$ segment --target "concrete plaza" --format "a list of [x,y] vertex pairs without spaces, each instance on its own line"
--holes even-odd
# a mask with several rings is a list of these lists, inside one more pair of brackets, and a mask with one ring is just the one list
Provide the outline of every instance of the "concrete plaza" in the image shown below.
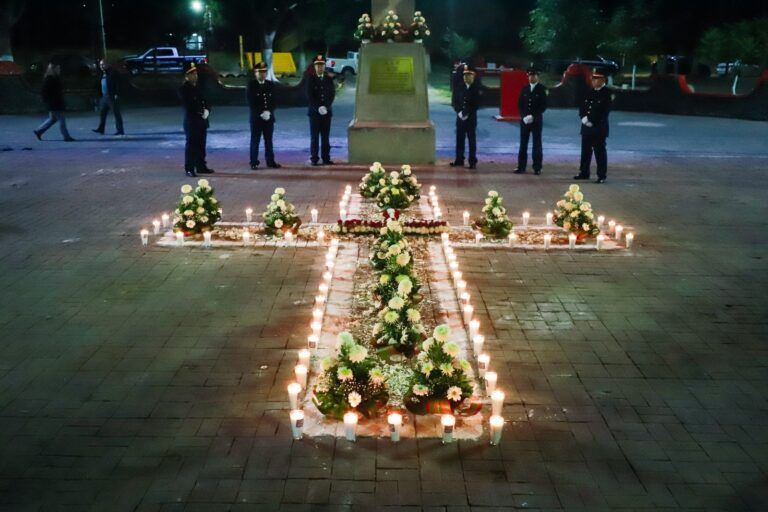
[[[638,235],[634,251],[609,253],[527,252],[492,249],[458,251],[506,395],[506,429],[500,447],[469,441],[442,446],[438,440],[361,439],[356,445],[330,438],[291,440],[285,391],[299,347],[304,345],[323,255],[320,251],[284,248],[224,250],[141,248],[137,231],[175,204],[183,177],[180,109],[127,110],[125,139],[92,137],[95,115],[75,114],[68,120],[76,143],[35,140],[31,130],[42,120],[36,116],[0,117],[0,349],[0,511],[373,510],[768,510],[768,202],[768,123],[625,113],[612,113],[608,184],[583,186],[596,211],[632,225]],[[479,170],[453,170],[446,165],[453,143],[453,113],[447,105],[434,103],[431,114],[438,128],[439,165],[415,169],[423,185],[438,185],[448,220],[460,225],[462,210],[478,211],[488,189],[499,189],[512,216],[526,209],[540,216],[566,191],[578,162],[578,115],[571,110],[546,113],[544,175],[514,176],[517,127],[492,121],[493,110],[482,111]],[[306,109],[279,110],[275,142],[283,170],[247,170],[247,111],[223,107],[213,113],[209,163],[218,172],[210,179],[227,216],[236,220],[248,205],[260,213],[273,187],[284,186],[305,219],[313,206],[330,223],[345,183],[356,184],[365,169],[342,165],[332,168],[307,168]],[[333,132],[334,158],[345,160],[345,129],[351,117],[350,92],[340,97]],[[45,139],[60,139],[55,127]]]

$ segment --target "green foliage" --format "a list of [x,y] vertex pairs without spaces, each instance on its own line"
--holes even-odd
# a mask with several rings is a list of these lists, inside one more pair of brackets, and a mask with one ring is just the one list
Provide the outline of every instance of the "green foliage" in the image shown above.
[[700,59],[713,63],[738,60],[750,64],[768,64],[768,18],[750,20],[727,24],[707,30],[703,35],[698,46],[697,53]]
[[599,31],[602,27],[597,7],[594,0],[538,0],[536,6],[529,14],[530,24],[522,30],[521,35],[525,46],[531,53],[566,58],[594,54],[597,48]]
[[469,37],[463,37],[456,32],[450,29],[448,29],[443,37],[443,44],[442,51],[451,61],[460,60],[466,60],[472,57],[477,52],[477,41]]
[[195,189],[190,185],[181,186],[182,197],[174,213],[174,226],[177,231],[181,231],[187,234],[199,234],[204,231],[208,231],[220,220],[219,205],[218,201],[214,196],[214,191],[207,180],[201,179]]
[[287,230],[291,230],[296,231],[302,222],[295,211],[294,205],[285,199],[285,188],[277,187],[271,197],[267,209],[263,214],[266,231],[270,233],[281,233]]
[[487,236],[499,238],[504,238],[512,231],[513,225],[507,214],[506,208],[503,205],[503,198],[494,190],[488,192],[488,196],[485,200],[485,204],[482,209],[483,217],[474,222],[474,227]]

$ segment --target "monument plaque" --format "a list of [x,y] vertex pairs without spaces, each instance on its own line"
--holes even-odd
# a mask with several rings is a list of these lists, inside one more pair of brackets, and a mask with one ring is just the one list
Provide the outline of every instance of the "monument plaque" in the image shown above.
[[404,94],[411,95],[415,94],[414,73],[414,62],[412,57],[394,57],[390,58],[376,58],[371,61],[371,78],[369,84],[369,94]]

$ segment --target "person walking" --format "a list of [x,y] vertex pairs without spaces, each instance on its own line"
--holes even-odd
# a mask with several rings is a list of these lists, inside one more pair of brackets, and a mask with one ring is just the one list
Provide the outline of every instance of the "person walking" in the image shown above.
[[69,135],[66,123],[63,85],[60,75],[61,71],[60,66],[49,62],[42,84],[41,91],[42,99],[49,113],[47,118],[38,128],[33,131],[38,140],[42,140],[42,135],[52,126],[58,122],[61,133],[65,141],[70,142],[76,140]]
[[116,131],[115,136],[124,135],[124,127],[121,112],[118,93],[118,77],[117,73],[114,69],[110,68],[106,60],[102,59],[99,64],[102,71],[100,86],[101,97],[100,102],[100,121],[98,127],[92,131],[103,135],[105,132],[105,128],[107,116],[110,110],[112,111],[115,119]]
[[274,82],[267,79],[268,66],[263,62],[259,62],[254,68],[255,78],[249,81],[247,88],[247,97],[250,113],[250,126],[251,130],[250,145],[250,166],[252,170],[257,170],[260,163],[258,158],[259,152],[260,138],[264,138],[264,150],[267,167],[276,169],[282,166],[275,161],[273,146],[273,136],[275,123],[274,110],[275,112]]
[[543,157],[542,142],[543,114],[547,107],[547,90],[539,81],[538,71],[531,66],[527,71],[529,85],[521,90],[518,101],[518,105],[521,118],[520,125],[520,142],[518,154],[518,165],[514,172],[516,174],[522,174],[526,172],[528,157],[528,142],[532,135],[532,148],[533,170],[536,175],[541,175]]
[[590,169],[593,152],[597,168],[597,178],[596,183],[600,184],[605,183],[607,176],[607,159],[606,140],[609,134],[609,124],[608,119],[611,107],[612,97],[610,90],[605,86],[606,78],[603,73],[595,70],[591,77],[592,89],[587,95],[579,110],[582,125],[581,130],[582,141],[580,171],[573,179],[578,180],[588,180],[590,176]]
[[332,120],[332,105],[335,98],[335,87],[333,79],[326,72],[326,64],[323,55],[318,55],[313,62],[314,72],[309,75],[307,87],[307,94],[309,102],[308,113],[310,124],[310,132],[311,140],[310,149],[312,166],[320,166],[320,157],[322,157],[322,165],[333,165],[330,155],[330,132]]
[[479,107],[480,93],[478,85],[475,81],[476,72],[465,64],[463,72],[463,83],[454,89],[452,96],[452,105],[457,115],[456,124],[456,153],[455,160],[449,164],[453,167],[463,167],[465,160],[465,138],[469,143],[469,169],[476,169],[477,164],[476,145],[477,111]]
[[206,153],[207,131],[209,125],[210,109],[198,85],[198,69],[193,65],[185,74],[185,81],[178,91],[178,95],[182,102],[184,110],[184,130],[186,138],[185,153],[185,174],[190,177],[196,177],[196,173],[205,174],[211,174],[215,172],[206,165]]

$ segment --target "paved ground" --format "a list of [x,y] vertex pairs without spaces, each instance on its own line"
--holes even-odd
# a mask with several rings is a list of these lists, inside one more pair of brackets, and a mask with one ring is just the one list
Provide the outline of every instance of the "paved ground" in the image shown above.
[[[613,115],[609,183],[584,187],[597,210],[636,226],[638,247],[632,254],[557,254],[464,250],[460,256],[483,320],[508,398],[505,414],[510,421],[500,448],[469,442],[444,447],[435,442],[361,440],[355,447],[328,438],[290,442],[284,388],[294,360],[285,350],[303,344],[314,288],[320,277],[321,253],[291,249],[222,251],[141,249],[136,232],[156,214],[173,206],[181,182],[176,110],[127,111],[129,138],[120,141],[89,138],[93,118],[73,117],[73,135],[88,141],[71,144],[34,141],[30,133],[38,118],[0,117],[0,159],[0,470],[0,510],[363,510],[380,509],[469,510],[768,510],[768,353],[766,245],[767,123],[631,114]],[[481,125],[484,165],[475,173],[455,171],[444,165],[418,170],[421,181],[438,185],[454,223],[492,187],[502,191],[511,212],[544,210],[563,193],[576,166],[576,113],[555,110],[547,116],[545,175],[511,176],[515,127],[486,120]],[[227,213],[266,204],[270,188],[283,185],[305,215],[315,205],[329,221],[343,184],[356,182],[362,171],[346,167],[320,171],[303,168],[305,115],[299,110],[280,113],[283,171],[246,172],[242,110],[218,109],[210,161],[219,172],[212,181]],[[449,155],[451,113],[435,105],[442,159]],[[341,146],[350,108],[341,104],[335,127],[335,145]]]

